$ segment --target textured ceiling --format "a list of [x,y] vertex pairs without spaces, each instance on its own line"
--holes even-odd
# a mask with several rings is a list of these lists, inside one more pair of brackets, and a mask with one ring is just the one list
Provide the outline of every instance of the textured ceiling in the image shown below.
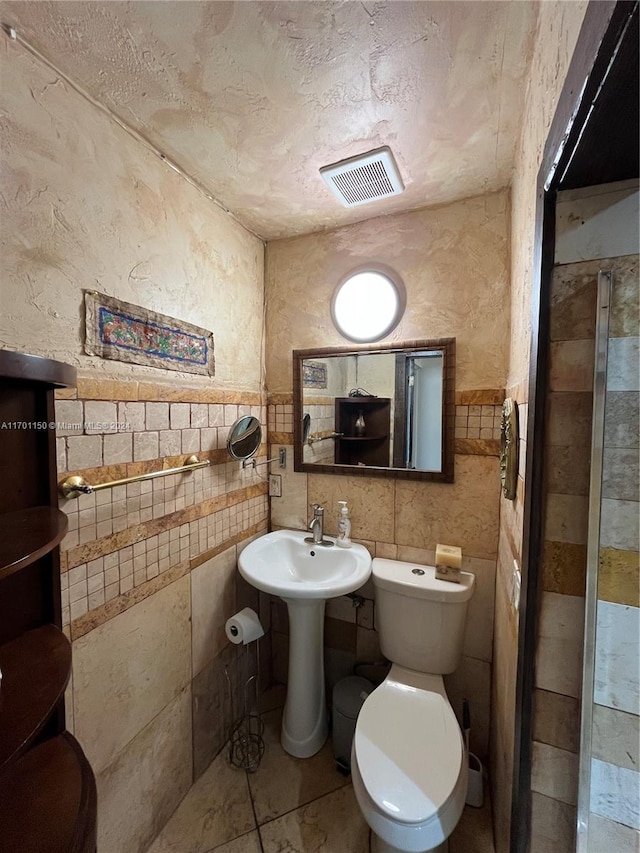
[[[57,66],[193,176],[249,229],[266,239],[311,232],[383,214],[439,204],[501,188],[509,184],[536,15],[534,2],[179,2],[0,2],[0,16]],[[382,145],[392,147],[406,186],[404,194],[355,209],[342,209],[317,173],[321,166]]]

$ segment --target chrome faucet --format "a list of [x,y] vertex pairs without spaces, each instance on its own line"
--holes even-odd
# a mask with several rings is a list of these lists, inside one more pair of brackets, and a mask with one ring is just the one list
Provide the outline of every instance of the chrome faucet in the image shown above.
[[316,545],[321,545],[327,547],[331,547],[334,543],[329,540],[323,538],[324,508],[318,504],[312,504],[314,514],[309,524],[308,528],[312,533],[312,537],[305,537],[305,542]]

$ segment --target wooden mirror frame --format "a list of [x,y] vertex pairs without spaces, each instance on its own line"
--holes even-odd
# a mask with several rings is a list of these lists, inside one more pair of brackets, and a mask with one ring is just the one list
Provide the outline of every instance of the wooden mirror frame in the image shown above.
[[[293,409],[294,431],[294,470],[298,472],[345,475],[350,476],[370,476],[450,483],[454,482],[455,424],[455,338],[405,341],[386,345],[375,344],[344,347],[293,350]],[[426,351],[440,349],[443,353],[443,415],[442,470],[437,472],[388,467],[335,464],[307,463],[303,462],[303,446],[302,427],[304,411],[303,401],[302,360],[335,356],[351,356],[402,352],[407,350]]]

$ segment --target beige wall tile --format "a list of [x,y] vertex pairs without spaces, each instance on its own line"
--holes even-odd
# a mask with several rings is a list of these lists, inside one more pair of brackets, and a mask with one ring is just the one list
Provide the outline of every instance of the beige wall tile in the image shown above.
[[640,339],[637,335],[632,337],[609,338],[607,369],[607,391],[618,392],[622,391],[635,392],[640,391]]
[[74,705],[75,733],[95,771],[99,773],[112,762],[119,751],[143,729],[188,683],[191,677],[190,616],[189,577],[184,577],[92,631],[73,643]]
[[559,494],[588,495],[589,491],[590,451],[587,446],[564,446],[552,445],[545,448],[544,459],[547,487],[548,492]]
[[548,394],[548,414],[546,438],[546,443],[551,445],[584,447],[590,450],[591,442],[592,410],[592,394],[590,389],[586,391],[577,391],[553,392]]
[[639,547],[639,525],[640,519],[639,510],[640,506],[637,500],[631,501],[603,498],[601,502],[601,524],[600,547],[632,551],[637,551]]
[[492,658],[496,565],[494,561],[471,558],[463,558],[463,569],[473,573],[475,577],[474,593],[468,604],[463,652],[466,656],[490,662]]
[[533,791],[574,806],[577,802],[578,784],[578,758],[577,754],[552,746],[534,741],[532,751],[531,787]]
[[228,642],[224,628],[226,620],[234,614],[236,602],[236,579],[237,567],[235,547],[231,547],[217,556],[194,569],[191,573],[192,645],[192,669],[194,675],[217,656]]
[[494,817],[494,832],[497,850],[507,853],[509,847],[509,835],[512,786],[515,701],[515,683],[517,652],[517,638],[512,621],[511,607],[503,584],[496,583],[496,604],[494,629],[493,670],[491,698],[490,737],[490,779]]
[[531,803],[531,844],[530,853],[574,853],[575,847],[575,833],[576,807],[536,792],[532,792]]
[[588,516],[588,500],[587,496],[558,494],[548,493],[546,499],[544,535],[545,540],[577,544],[585,544],[587,540]]
[[615,853],[637,853],[640,848],[640,831],[592,813],[589,816],[587,853],[603,853],[603,851],[615,851]]
[[102,439],[101,435],[81,436],[72,435],[67,440],[67,468],[69,471],[80,470],[86,468],[98,467],[102,465]]
[[116,433],[117,408],[115,403],[99,401],[87,401],[84,406],[85,422],[85,433],[91,434]]
[[324,529],[327,534],[337,535],[338,500],[347,500],[352,524],[352,538],[357,540],[366,539],[372,540],[381,539],[388,542],[394,542],[394,496],[397,482],[383,479],[312,474],[308,476],[308,503],[319,503],[325,507]]
[[640,764],[640,719],[637,715],[594,704],[593,709],[592,752],[594,757],[607,761],[627,769],[637,771]]
[[352,623],[326,616],[324,624],[324,641],[325,647],[356,653],[356,625]]
[[640,291],[638,287],[638,267],[639,259],[637,254],[616,259],[613,283],[609,327],[609,333],[611,337],[621,337],[638,335],[638,331],[640,311],[639,303],[640,299]]
[[593,264],[566,264],[554,268],[551,287],[550,324],[550,341],[556,341],[595,339],[596,304],[597,294],[597,270]]
[[632,391],[608,391],[606,397],[604,447],[635,448],[640,447],[640,393]]
[[534,693],[534,714],[533,739],[539,742],[558,747],[573,752],[578,752],[580,736],[580,704],[578,699],[544,690],[536,689]]
[[584,599],[581,597],[544,592],[542,596],[536,655],[536,687],[576,698],[580,695],[582,675],[582,655],[584,611]]
[[573,340],[550,343],[549,387],[551,391],[588,391],[592,390],[594,362],[595,345],[593,340]]
[[633,501],[638,501],[640,494],[640,453],[639,449],[615,448],[605,448],[603,454],[602,497]]
[[455,483],[450,484],[424,483],[400,480],[396,481],[396,543],[431,550],[439,543],[461,546],[464,555],[484,559],[495,559],[497,553],[500,482],[498,460],[491,457],[473,456],[456,456]]
[[585,545],[562,542],[544,541],[543,546],[542,564],[543,574],[543,587],[544,591],[577,596],[585,596],[587,550]]
[[[307,494],[307,474],[293,471],[294,460],[292,447],[287,447],[286,470],[274,466],[271,472],[282,476],[282,498],[270,498],[271,523],[276,526],[297,529],[306,529],[312,515]],[[279,456],[282,445],[270,445],[270,458]]]
[[471,750],[486,763],[488,756],[491,694],[491,663],[463,656],[460,664],[455,672],[444,677],[445,687],[451,704],[460,724],[462,720],[462,701],[465,697],[469,702],[471,721]]
[[112,762],[97,775],[98,805],[98,849],[104,853],[127,851],[131,853],[143,853],[171,815],[191,785],[192,746],[191,741],[191,693],[189,687],[180,693],[139,733],[119,753]]

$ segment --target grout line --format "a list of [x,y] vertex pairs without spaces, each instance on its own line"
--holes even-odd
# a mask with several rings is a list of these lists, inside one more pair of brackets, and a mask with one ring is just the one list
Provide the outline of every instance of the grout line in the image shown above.
[[255,831],[257,831],[259,845],[261,853],[264,853],[264,849],[263,845],[256,811],[255,807],[254,798],[249,779],[249,775],[247,771],[244,771],[251,804],[252,811],[254,819]]

